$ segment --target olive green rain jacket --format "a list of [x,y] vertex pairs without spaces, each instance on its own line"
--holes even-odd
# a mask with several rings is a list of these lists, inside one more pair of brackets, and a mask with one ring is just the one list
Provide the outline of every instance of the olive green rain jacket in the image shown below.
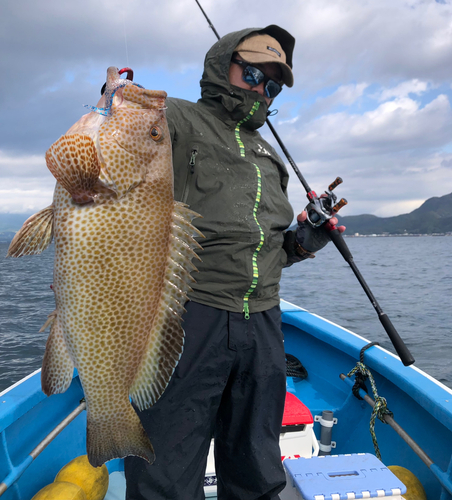
[[[195,261],[200,273],[194,273],[195,283],[189,297],[193,301],[234,312],[244,312],[247,318],[249,313],[264,311],[279,304],[279,283],[282,270],[288,257],[283,249],[283,231],[292,223],[293,211],[287,197],[288,174],[283,162],[273,148],[262,138],[257,129],[265,123],[268,108],[263,97],[256,92],[244,90],[229,84],[229,67],[233,51],[243,37],[259,29],[248,29],[225,36],[212,47],[206,56],[203,76],[201,81],[202,97],[197,103],[171,98],[167,100],[167,115],[172,139],[175,185],[175,199],[185,203],[203,217],[194,220],[194,224],[206,237],[199,242],[204,249],[199,252],[202,262]],[[273,26],[264,29],[277,39],[280,28]],[[293,41],[292,46],[286,50],[292,55]]]

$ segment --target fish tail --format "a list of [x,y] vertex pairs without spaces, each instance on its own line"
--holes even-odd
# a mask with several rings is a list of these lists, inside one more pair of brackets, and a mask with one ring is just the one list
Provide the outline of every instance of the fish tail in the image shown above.
[[153,447],[138,417],[131,404],[127,402],[128,403],[109,419],[103,415],[97,418],[88,411],[87,418],[87,453],[90,464],[95,467],[99,467],[106,462],[115,458],[123,458],[130,455],[138,456],[146,460],[150,463],[154,463],[155,457]]

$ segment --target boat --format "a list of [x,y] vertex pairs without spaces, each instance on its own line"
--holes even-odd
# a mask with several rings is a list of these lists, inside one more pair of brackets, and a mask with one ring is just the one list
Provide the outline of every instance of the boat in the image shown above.
[[[287,378],[286,412],[281,435],[281,448],[288,477],[287,487],[281,494],[281,499],[304,498],[297,489],[296,474],[291,474],[296,467],[316,466],[323,459],[339,465],[338,460],[360,460],[363,464],[370,456],[386,467],[396,464],[412,472],[422,484],[428,500],[447,500],[452,498],[452,390],[413,365],[405,367],[396,355],[356,334],[293,304],[281,300],[283,328],[287,358],[295,362]],[[40,369],[7,389],[0,394],[0,494],[4,500],[29,500],[42,488],[53,481],[58,471],[72,459],[86,453],[86,419],[82,388],[75,370],[71,386],[64,394],[45,396],[40,388]],[[110,476],[109,487],[105,500],[123,500],[126,493],[122,458],[106,463]],[[215,472],[209,456],[205,486],[206,498],[216,498]],[[363,467],[359,465],[345,474],[349,481],[355,481]],[[351,496],[318,496],[314,498],[362,498],[385,495],[378,494]],[[371,421],[374,417],[374,429],[370,431]],[[389,498],[403,498],[396,495]]]

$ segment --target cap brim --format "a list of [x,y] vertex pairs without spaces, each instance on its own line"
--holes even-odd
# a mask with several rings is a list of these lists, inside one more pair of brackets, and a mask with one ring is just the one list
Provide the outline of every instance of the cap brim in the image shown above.
[[288,87],[292,87],[294,82],[293,74],[291,68],[286,64],[279,61],[276,57],[274,58],[268,55],[259,52],[245,51],[238,51],[239,55],[241,56],[244,61],[251,63],[259,64],[270,63],[275,63],[279,65],[281,69],[282,73],[282,80],[284,84]]

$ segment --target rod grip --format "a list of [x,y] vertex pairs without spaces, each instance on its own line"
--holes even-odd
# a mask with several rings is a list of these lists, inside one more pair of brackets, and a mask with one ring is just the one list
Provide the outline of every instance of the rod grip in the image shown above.
[[349,263],[353,261],[353,257],[343,237],[337,228],[329,230],[323,225],[322,227],[339,251],[345,260]]
[[362,276],[353,260],[353,257],[342,235],[337,228],[332,229],[330,230],[323,225],[323,227],[345,260],[351,267],[361,285],[375,309],[382,324],[402,362],[406,367],[414,363],[414,359],[388,317],[381,309],[367,284]]
[[394,347],[402,362],[405,366],[409,366],[415,362],[415,360],[401,338],[390,320],[386,314],[383,311],[379,316],[380,321],[391,340]]

